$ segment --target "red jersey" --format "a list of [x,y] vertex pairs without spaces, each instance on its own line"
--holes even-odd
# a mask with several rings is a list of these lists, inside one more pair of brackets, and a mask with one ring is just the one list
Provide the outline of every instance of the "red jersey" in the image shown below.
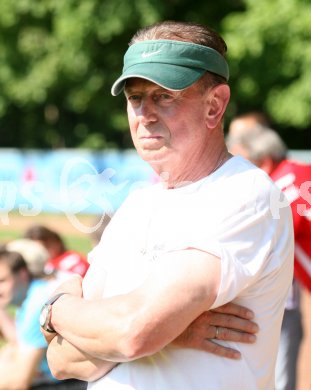
[[270,176],[277,185],[284,193],[291,206],[293,216],[295,243],[295,261],[294,272],[296,279],[311,292],[311,165],[308,165],[288,160],[283,160],[277,167]]
[[89,264],[84,256],[83,256],[77,252],[73,251],[66,251],[61,255],[49,260],[46,266],[47,271],[50,272],[56,270],[68,273],[73,273],[81,275],[83,278],[89,266]]

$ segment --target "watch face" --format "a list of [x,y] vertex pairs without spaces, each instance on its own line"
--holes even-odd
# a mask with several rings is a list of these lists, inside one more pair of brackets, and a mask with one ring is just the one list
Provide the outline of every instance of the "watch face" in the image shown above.
[[49,314],[48,306],[44,305],[41,311],[40,316],[39,323],[40,321],[40,326],[44,328],[45,325],[47,320],[48,312]]
[[40,315],[39,322],[41,327],[46,331],[52,333],[56,333],[56,332],[50,323],[51,319],[51,312],[53,303],[61,296],[67,293],[58,293],[49,299],[44,305],[41,310]]

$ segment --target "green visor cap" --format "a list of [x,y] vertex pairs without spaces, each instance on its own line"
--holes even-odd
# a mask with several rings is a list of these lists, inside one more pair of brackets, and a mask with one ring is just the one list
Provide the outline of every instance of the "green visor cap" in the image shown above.
[[122,74],[114,83],[111,90],[112,95],[116,96],[121,93],[124,88],[127,79],[135,77],[145,79],[155,83],[169,90],[181,90],[190,86],[195,82],[207,71],[214,73],[221,76],[228,81],[229,77],[229,70],[228,65],[224,57],[217,51],[209,47],[188,42],[168,40],[150,40],[136,43],[130,46],[124,57],[124,65]]

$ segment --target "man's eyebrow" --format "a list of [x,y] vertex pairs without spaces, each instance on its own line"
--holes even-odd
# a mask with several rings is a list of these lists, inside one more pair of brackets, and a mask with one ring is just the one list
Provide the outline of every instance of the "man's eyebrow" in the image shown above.
[[125,87],[124,90],[125,95],[127,95],[135,92],[135,88],[131,87]]
[[131,92],[136,91],[140,89],[141,89],[140,86],[140,84],[138,85],[134,83],[127,83],[129,84],[125,84],[124,90],[126,91],[130,91]]

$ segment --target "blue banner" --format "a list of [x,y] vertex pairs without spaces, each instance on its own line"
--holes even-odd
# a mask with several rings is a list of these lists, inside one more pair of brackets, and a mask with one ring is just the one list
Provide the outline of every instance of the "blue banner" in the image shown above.
[[154,174],[148,164],[140,159],[135,150],[98,152],[83,150],[35,151],[37,150],[24,151],[16,149],[0,149],[0,211],[2,215],[14,210],[25,216],[35,216],[42,212],[84,214],[94,214],[113,213],[120,205],[128,194],[137,187],[145,186],[156,180]]

